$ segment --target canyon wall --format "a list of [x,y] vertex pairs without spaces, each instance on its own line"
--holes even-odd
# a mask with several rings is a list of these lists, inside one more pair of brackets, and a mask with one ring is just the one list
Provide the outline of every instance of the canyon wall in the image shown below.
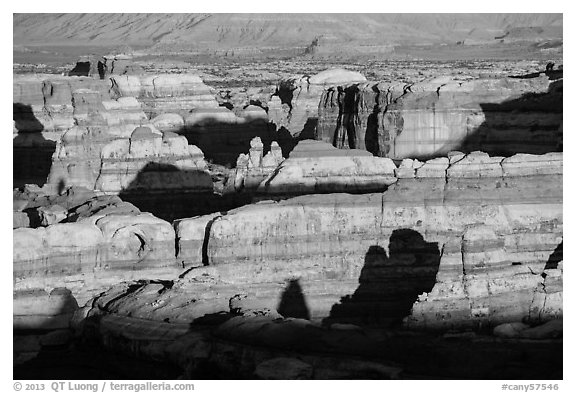
[[31,226],[14,229],[13,236],[14,292],[19,293],[23,291],[51,289],[62,287],[68,288],[81,306],[97,293],[122,280],[141,278],[174,278],[183,266],[176,262],[174,252],[175,233],[171,224],[148,213],[144,213],[130,203],[122,201],[118,196],[97,195],[89,190],[78,188],[71,188],[59,196],[47,194],[41,189],[28,188],[24,193],[14,194],[15,208],[27,213],[29,217],[39,216],[39,221]]
[[319,105],[316,138],[340,148],[353,148],[366,150],[376,155],[393,159],[414,158],[427,158],[444,155],[453,149],[468,152],[479,150],[495,155],[509,156],[515,153],[541,154],[552,151],[562,151],[562,79],[551,81],[544,75],[535,78],[523,79],[508,78],[471,80],[443,77],[418,83],[381,82],[375,83],[347,84],[326,89],[323,93]]
[[[106,304],[109,311],[141,318],[187,322],[208,314],[237,310],[272,310],[286,317],[308,318],[329,324],[348,323],[388,326],[402,325],[414,329],[442,329],[482,328],[521,320],[539,323],[562,316],[562,155],[555,153],[543,155],[516,155],[510,158],[494,157],[477,152],[466,155],[460,153],[429,161],[415,169],[405,164],[396,181],[385,192],[359,195],[344,194],[306,195],[278,202],[264,201],[220,214],[179,220],[175,224],[178,258],[194,268],[158,296],[158,289],[139,283],[138,294]],[[154,298],[162,307],[149,306]]]

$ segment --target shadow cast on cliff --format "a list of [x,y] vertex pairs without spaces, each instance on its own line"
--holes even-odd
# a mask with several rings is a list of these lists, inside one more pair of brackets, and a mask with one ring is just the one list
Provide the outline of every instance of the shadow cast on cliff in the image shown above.
[[251,196],[246,194],[218,194],[208,187],[198,188],[197,184],[212,184],[210,173],[200,170],[183,170],[171,164],[150,162],[141,169],[134,180],[118,194],[123,201],[130,202],[142,211],[151,213],[155,216],[170,222],[176,219],[184,218],[224,211],[245,205],[251,202]]
[[425,241],[422,235],[416,231],[409,229],[397,229],[392,232],[389,241],[389,256],[384,248],[378,245],[370,246],[365,256],[364,265],[359,276],[359,285],[353,294],[342,297],[339,303],[332,306],[329,316],[322,321],[327,324],[338,323],[351,323],[363,325],[376,325],[392,327],[400,325],[403,319],[410,314],[413,304],[422,293],[430,292],[435,284],[440,262],[440,251],[437,243]]
[[[443,108],[436,113],[436,104],[441,98],[442,94],[438,92],[421,93],[414,104],[408,96],[406,105],[402,100],[387,107],[380,107],[380,93],[376,86],[372,86],[372,91],[362,93],[356,84],[345,88],[339,87],[338,104],[338,116],[335,124],[323,128],[321,138],[336,147],[343,149],[362,148],[376,156],[396,158],[414,158],[425,160],[445,156],[451,149],[468,153],[479,150],[494,156],[498,155],[506,157],[519,153],[536,154],[562,151],[563,78],[561,69],[524,76],[516,76],[515,79],[529,79],[545,75],[552,81],[545,93],[524,93],[519,97],[500,102],[482,102],[473,105],[479,107],[477,111],[470,110],[469,114],[461,119],[461,113],[457,113],[454,119],[449,117],[445,119],[437,116],[452,116]],[[408,116],[417,116],[415,121],[403,116],[404,111],[410,112],[410,105],[416,105],[417,111],[434,112],[434,124],[423,125],[419,114]],[[452,133],[450,127],[467,128],[453,136],[447,135],[435,135],[437,123],[444,124],[442,133]],[[412,132],[407,129],[408,122],[411,128],[430,127],[424,133],[404,136],[403,133]],[[374,95],[374,107],[367,107],[363,95]],[[443,145],[438,142],[438,138],[456,138]],[[477,117],[482,117],[480,125],[474,121]],[[365,127],[362,120],[359,116],[366,116]],[[435,147],[418,146],[424,143]],[[405,93],[412,94],[408,88]],[[508,85],[504,79],[503,86]]]
[[293,318],[310,319],[310,313],[300,284],[298,279],[291,279],[281,295],[280,301],[277,308],[278,313],[282,315],[285,318]]
[[563,133],[561,128],[563,113],[563,79],[551,83],[546,93],[527,93],[516,99],[505,101],[501,103],[481,103],[480,106],[485,120],[461,142],[459,147],[453,149],[467,153],[479,150],[487,153],[492,156],[500,156],[509,157],[518,153],[533,154],[544,154],[550,152],[563,152]]
[[[69,328],[69,321],[74,313],[79,307],[76,299],[68,289],[62,288],[56,288],[42,301],[51,303],[47,305],[51,310],[50,316],[32,314],[23,317],[18,314],[21,309],[19,303],[23,300],[17,300],[15,291],[14,307],[13,344],[14,365],[13,374],[14,379],[39,379],[54,378],[55,359],[61,358],[63,352],[70,352],[72,332]],[[22,309],[26,314],[31,312],[25,304]],[[24,292],[24,296],[34,296],[35,291],[30,293]],[[52,305],[56,302],[60,303],[56,308]],[[34,299],[37,303],[41,298]],[[46,337],[55,337],[51,340]],[[35,310],[36,314],[42,313]]]
[[264,147],[264,155],[269,151],[272,141],[278,141],[276,130],[274,124],[261,120],[256,120],[244,123],[236,123],[224,122],[217,118],[211,117],[202,119],[202,124],[190,126],[186,125],[174,132],[185,137],[190,145],[194,145],[201,149],[206,159],[210,162],[230,168],[235,168],[239,154],[248,154],[251,140],[256,137],[260,138]]
[[563,242],[561,242],[555,249],[551,255],[549,257],[545,265],[545,269],[557,269],[559,262],[563,261]]
[[13,103],[13,115],[14,125],[18,132],[15,138],[13,138],[13,187],[18,188],[28,184],[35,184],[42,187],[45,184],[49,174],[52,162],[52,157],[56,147],[56,142],[45,139],[42,133],[44,127],[40,121],[36,118],[31,106],[19,103]]
[[[173,365],[154,361],[140,359],[125,354],[119,349],[115,351],[105,347],[88,335],[76,336],[66,323],[66,327],[56,328],[46,325],[33,330],[14,330],[13,338],[14,344],[14,351],[13,378],[19,380],[94,380],[109,379],[126,380],[141,379],[158,380],[175,379],[183,372]],[[75,298],[70,293],[68,303],[78,307]],[[17,356],[28,360],[16,361]],[[89,320],[95,317],[89,317],[84,324]],[[40,344],[34,346],[34,341]]]
[[284,158],[288,158],[290,154],[297,144],[301,141],[310,139],[311,140],[315,140],[317,135],[318,118],[314,117],[312,118],[308,118],[301,131],[293,135],[290,131],[283,126],[279,127],[276,132],[276,140],[282,151],[282,155]]

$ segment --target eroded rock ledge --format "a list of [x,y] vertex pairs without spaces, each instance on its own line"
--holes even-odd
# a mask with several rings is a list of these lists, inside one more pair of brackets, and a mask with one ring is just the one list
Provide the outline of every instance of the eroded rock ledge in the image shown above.
[[[355,152],[315,159],[297,149],[289,160],[308,160],[313,164],[297,176],[287,176],[282,201],[264,201],[227,212],[175,221],[174,227],[115,197],[90,194],[44,200],[40,189],[32,202],[18,202],[19,208],[38,205],[46,227],[17,229],[14,233],[15,322],[19,328],[58,329],[40,340],[48,345],[70,336],[69,325],[103,344],[137,356],[176,364],[190,378],[208,367],[226,375],[272,378],[287,376],[270,373],[270,364],[283,364],[293,378],[397,378],[405,375],[396,362],[409,366],[408,374],[421,370],[412,360],[444,355],[445,341],[457,339],[480,354],[496,350],[499,338],[477,336],[428,336],[431,331],[468,330],[485,331],[499,325],[496,336],[517,340],[557,336],[562,322],[562,153],[551,153],[540,156],[519,154],[508,158],[453,152],[447,157],[422,162],[406,159],[397,167],[388,158],[366,157],[393,165],[378,178],[389,186],[385,192],[354,195],[338,193],[289,196],[319,190],[302,186],[315,168],[323,168],[322,160],[351,159]],[[545,356],[556,341],[531,344],[535,356]],[[473,377],[468,370],[453,368],[454,375]],[[427,332],[415,335],[404,330],[383,330],[398,327]],[[509,355],[526,349],[514,341]],[[225,352],[234,355],[224,362],[221,354]],[[504,365],[510,360],[507,354],[499,360]],[[359,358],[350,364],[350,354]],[[420,358],[424,346],[428,355]],[[61,210],[50,207],[60,203]]]
[[453,149],[468,152],[479,150],[495,155],[511,155],[518,152],[540,154],[552,151],[561,151],[562,137],[562,103],[563,79],[552,81],[543,75],[532,79],[514,79],[510,78],[492,79],[459,80],[452,77],[442,77],[417,83],[384,82],[350,83],[324,89],[319,105],[316,138],[340,147],[366,150],[376,155],[395,159],[414,158],[424,159],[445,154]]
[[562,315],[561,264],[550,262],[551,257],[562,244],[562,155],[554,153],[541,156],[515,156],[504,159],[474,152],[457,160],[429,161],[415,172],[421,176],[398,179],[386,192],[360,195],[341,194],[307,195],[278,202],[266,201],[220,214],[180,220],[175,223],[178,257],[187,266],[196,266],[166,291],[151,290],[151,299],[141,294],[106,304],[117,312],[148,319],[190,321],[208,314],[229,311],[229,301],[238,294],[243,308],[277,310],[285,293],[299,293],[303,302],[297,307],[313,320],[323,320],[327,323],[342,322],[366,323],[389,326],[400,323],[415,329],[476,328],[523,320],[542,322]]

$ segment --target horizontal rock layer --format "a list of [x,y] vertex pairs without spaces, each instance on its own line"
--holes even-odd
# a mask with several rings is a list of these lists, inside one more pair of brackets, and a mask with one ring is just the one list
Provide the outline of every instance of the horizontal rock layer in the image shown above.
[[147,213],[142,213],[132,205],[122,201],[117,197],[96,197],[84,201],[64,212],[66,220],[44,227],[15,229],[13,233],[13,267],[14,289],[18,291],[33,289],[48,289],[63,287],[71,290],[78,303],[83,304],[95,294],[122,280],[152,277],[157,278],[175,277],[182,268],[181,264],[176,263],[174,256],[175,232],[170,224]]
[[[439,165],[429,161],[417,169],[414,179],[400,179],[385,192],[361,195],[335,194],[301,196],[279,202],[262,202],[221,214],[179,220],[175,225],[179,258],[188,266],[198,266],[157,297],[158,289],[143,287],[144,293],[109,304],[116,313],[160,320],[190,321],[208,314],[228,311],[237,295],[240,308],[278,310],[282,315],[323,320],[327,323],[346,322],[392,325],[402,323],[412,328],[443,329],[487,326],[517,320],[544,321],[562,315],[561,264],[551,262],[562,248],[562,154],[500,158],[474,153]],[[540,161],[530,173],[518,163]],[[163,307],[152,306],[148,296]]]
[[414,84],[398,83],[372,83],[350,84],[328,88],[322,94],[319,106],[316,139],[322,140],[341,148],[356,148],[370,151],[375,155],[396,159],[411,158],[426,158],[443,155],[452,150],[471,151],[480,150],[496,155],[511,155],[515,153],[541,154],[562,149],[562,80],[550,81],[544,76],[532,79],[481,79],[461,81],[446,77]]
[[385,190],[387,186],[396,182],[395,172],[396,168],[395,164],[388,158],[375,157],[366,151],[356,150],[343,150],[337,149],[330,145],[319,141],[306,140],[298,143],[290,154],[289,158],[280,164],[275,170],[262,180],[257,191],[266,198],[277,196],[287,197],[303,194],[314,194],[339,192],[362,193],[380,191]]
[[[167,112],[187,113],[195,107],[217,108],[218,104],[212,91],[196,75],[113,75],[103,80],[86,77],[59,77],[51,75],[41,75],[33,77],[17,77],[14,82],[14,186],[18,187],[28,183],[42,185],[46,183],[56,186],[61,183],[86,187],[94,189],[101,163],[101,150],[107,144],[119,139],[128,139],[136,127],[146,124],[154,130],[154,123],[159,125],[163,131],[180,131],[184,120],[174,120],[174,116],[182,117],[176,113],[149,123],[148,117]],[[173,108],[172,102],[180,104]]]

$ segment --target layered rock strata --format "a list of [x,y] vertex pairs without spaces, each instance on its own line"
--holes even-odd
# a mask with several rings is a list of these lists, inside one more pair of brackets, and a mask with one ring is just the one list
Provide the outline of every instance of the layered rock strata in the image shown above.
[[14,122],[13,133],[13,176],[14,188],[27,184],[44,184],[49,172],[52,158],[57,142],[65,132],[76,124],[74,117],[74,91],[81,89],[90,89],[100,102],[107,97],[108,86],[105,82],[85,77],[78,77],[68,78],[51,75],[36,75],[32,76],[18,76],[14,78],[13,87],[13,118]]
[[133,62],[132,56],[124,54],[110,54],[102,57],[102,60],[98,62],[98,70],[101,77],[112,75],[137,74],[143,72],[142,67]]
[[264,155],[264,146],[260,138],[256,137],[250,143],[250,149],[248,154],[240,154],[236,162],[236,166],[233,181],[233,189],[237,192],[255,190],[260,185],[262,181],[275,171],[284,160],[281,149],[277,142],[273,141],[270,147],[270,151]]
[[207,159],[217,164],[233,166],[236,162],[238,156],[249,151],[250,147],[250,141],[256,137],[260,138],[267,151],[272,142],[277,139],[275,126],[269,123],[266,113],[262,108],[254,107],[248,107],[238,116],[224,106],[215,108],[195,108],[185,117],[183,131],[179,133],[187,137],[189,143],[198,146],[204,153]]
[[114,75],[110,76],[112,94],[121,97],[135,97],[141,102],[145,113],[151,118],[166,113],[175,113],[183,116],[193,108],[218,108],[218,103],[215,98],[215,93],[211,88],[204,84],[201,78],[192,74],[180,74],[176,75],[162,74],[158,75],[150,74],[137,75],[127,74],[125,75]]
[[147,119],[138,101],[131,97],[125,97],[114,100],[101,100],[90,90],[79,90],[74,93],[75,102],[74,115],[76,125],[65,132],[57,143],[53,157],[47,183],[53,185],[61,184],[80,186],[96,190],[96,184],[102,164],[102,152],[105,146],[116,141],[122,140],[127,141],[136,127],[147,123]]
[[131,191],[146,192],[169,191],[177,190],[193,192],[212,192],[212,182],[205,163],[202,151],[195,146],[188,145],[185,138],[168,131],[162,133],[154,132],[151,128],[143,126],[133,130],[129,138],[116,139],[103,146],[101,153],[102,162],[96,182],[95,188],[106,193],[117,193]]
[[396,167],[392,160],[387,158],[375,157],[366,151],[358,150],[342,150],[320,141],[306,140],[298,143],[291,153],[289,157],[264,179],[259,183],[258,194],[265,198],[276,197],[287,197],[305,194],[316,194],[340,192],[365,193],[385,190],[388,186],[396,181],[395,171]]
[[158,297],[152,288],[150,295],[164,306],[152,307],[145,296],[133,297],[130,302],[118,301],[115,306],[118,312],[149,319],[192,320],[211,313],[228,312],[234,298],[235,308],[278,311],[283,316],[306,317],[328,323],[351,322],[389,326],[399,324],[415,329],[479,328],[522,319],[536,323],[562,316],[561,264],[552,262],[562,241],[562,155],[552,153],[541,156],[519,155],[508,158],[493,157],[477,152],[466,155],[453,154],[444,161],[432,160],[415,169],[414,177],[404,175],[385,192],[361,195],[335,194],[302,196],[279,202],[262,202],[220,214],[180,220],[175,224],[179,258],[188,266],[198,266]]
[[[116,139],[129,138],[135,127],[146,124],[152,127],[157,123],[161,130],[181,132],[184,125],[182,116],[194,108],[209,108],[218,109],[218,104],[211,89],[204,84],[200,78],[194,75],[134,75],[121,71],[103,80],[86,77],[61,77],[51,76],[17,77],[14,82],[14,186],[18,187],[30,183],[41,185],[45,183],[56,185],[62,182],[67,185],[94,187],[100,165],[100,154],[103,146]],[[259,117],[249,108],[245,117],[251,121]],[[150,125],[148,116],[155,117]]]
[[84,193],[77,189],[75,193],[58,197],[28,193],[30,209],[39,204],[44,205],[37,210],[63,205],[60,209],[62,216],[55,223],[43,222],[37,227],[21,227],[13,231],[13,264],[15,296],[30,290],[49,290],[60,287],[69,289],[79,304],[83,304],[91,297],[119,281],[142,278],[174,278],[183,266],[175,262],[174,253],[175,232],[170,224],[148,213],[142,213],[134,206],[121,200],[116,196],[96,196],[88,191]]
[[562,79],[551,81],[545,76],[531,79],[492,79],[458,80],[450,77],[438,78],[414,84],[393,82],[347,84],[328,88],[323,92],[318,111],[319,115],[316,138],[340,148],[355,148],[369,151],[375,155],[396,159],[411,158],[426,158],[443,155],[452,150],[470,151],[481,150],[494,155],[510,155],[517,153],[541,154],[561,150],[562,136]]
[[330,69],[311,76],[304,76],[291,78],[281,81],[278,86],[276,94],[272,97],[268,104],[270,120],[280,128],[285,127],[294,137],[302,134],[308,137],[313,136],[316,125],[318,121],[318,111],[320,99],[326,87],[345,83],[362,82],[366,81],[365,77],[359,73],[342,69]]
[[192,215],[205,214],[213,209],[212,205],[217,204],[218,196],[214,195],[213,183],[201,150],[192,145],[188,145],[186,138],[169,131],[161,133],[147,127],[137,127],[128,139],[117,139],[104,146],[101,153],[102,162],[95,185],[96,189],[111,195],[119,195],[123,200],[131,202],[144,211],[148,211],[161,218],[171,221],[176,218]]
[[[555,378],[561,375],[561,356],[562,340],[540,339],[505,339],[470,333],[464,334],[428,334],[377,329],[366,329],[352,325],[337,324],[326,326],[299,318],[283,318],[272,314],[218,315],[199,324],[145,320],[118,314],[105,304],[120,292],[111,291],[94,301],[83,330],[83,337],[88,337],[115,351],[142,359],[154,359],[181,371],[183,378],[290,379],[414,379],[442,376],[448,378],[500,378],[504,376]],[[547,323],[527,330],[534,331],[550,330]],[[132,283],[132,289],[139,292],[146,283]],[[526,359],[520,367],[517,361],[521,357]],[[491,358],[488,365],[485,360]]]

